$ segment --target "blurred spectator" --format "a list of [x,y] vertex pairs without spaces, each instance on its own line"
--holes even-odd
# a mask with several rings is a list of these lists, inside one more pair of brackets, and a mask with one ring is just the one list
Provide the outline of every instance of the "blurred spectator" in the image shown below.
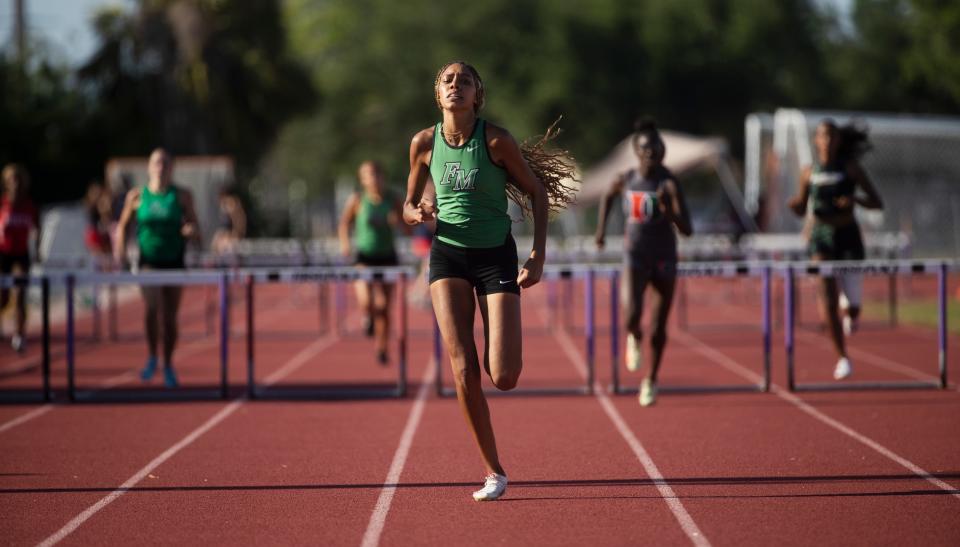
[[[3,194],[0,198],[0,275],[28,275],[31,264],[29,244],[31,230],[36,230],[35,247],[35,257],[39,260],[40,223],[38,211],[29,197],[29,176],[25,169],[17,164],[9,164],[2,170]],[[11,340],[11,344],[14,350],[21,354],[25,350],[26,298],[26,285],[18,285],[16,289],[16,315],[15,332]],[[0,288],[0,310],[5,309],[9,302],[10,290]]]
[[218,226],[213,238],[211,246],[213,253],[219,256],[235,254],[237,242],[246,236],[246,215],[242,203],[233,187],[224,185],[219,194],[219,217]]
[[111,240],[112,204],[111,195],[105,185],[100,180],[94,180],[89,184],[84,200],[87,219],[87,226],[84,239],[87,248],[94,257],[95,264],[98,269],[104,269],[110,265],[112,244]]
[[[115,251],[121,244],[126,248],[129,244],[130,237],[126,237],[126,241],[122,242],[118,241],[117,236],[117,228],[124,206],[128,194],[133,187],[133,177],[128,173],[121,173],[119,179],[119,184],[110,192],[111,196],[111,210],[110,233],[112,241],[112,247]],[[137,219],[133,218],[129,220],[134,223]],[[128,230],[127,234],[131,233]]]

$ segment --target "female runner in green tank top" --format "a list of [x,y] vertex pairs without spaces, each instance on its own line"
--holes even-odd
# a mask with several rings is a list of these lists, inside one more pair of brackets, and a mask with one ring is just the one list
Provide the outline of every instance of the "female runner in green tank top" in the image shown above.
[[[351,195],[346,204],[338,226],[341,254],[346,257],[352,254],[349,230],[353,229],[357,267],[397,266],[398,260],[394,245],[394,227],[402,214],[402,202],[391,192],[385,191],[382,168],[376,161],[366,161],[358,168],[358,177],[362,191]],[[359,280],[355,283],[358,303],[365,312],[365,328],[367,336],[374,336],[378,362],[384,366],[389,362],[388,347],[390,308],[393,284],[377,279],[371,281]]]
[[[477,117],[484,102],[484,86],[476,69],[460,60],[442,67],[434,83],[435,99],[443,120],[418,132],[412,139],[409,155],[410,167],[403,216],[408,225],[432,220],[436,213],[437,231],[431,250],[430,292],[436,317],[452,365],[459,404],[479,446],[487,474],[484,487],[472,495],[478,502],[500,498],[506,487],[506,473],[499,460],[487,402],[482,391],[480,362],[473,335],[474,312],[479,307],[484,325],[485,342],[483,367],[498,389],[509,390],[516,386],[522,369],[522,330],[519,291],[537,285],[543,272],[547,216],[551,202],[559,207],[572,200],[568,189],[560,183],[566,171],[558,176],[556,156],[545,162],[547,152],[537,148],[522,150],[508,131]],[[516,247],[510,234],[510,219],[507,215],[507,195],[522,205],[528,197],[534,224],[534,245],[518,273]],[[421,199],[428,178],[432,178],[436,191],[437,205]]]
[[[126,241],[126,229],[132,219],[136,219],[138,243],[140,252],[138,267],[144,270],[184,269],[185,244],[188,239],[199,240],[198,224],[192,194],[187,190],[172,184],[172,157],[164,148],[158,148],[151,153],[148,164],[149,181],[146,186],[128,191],[117,227],[117,241]],[[162,324],[163,332],[162,346],[163,352],[164,382],[167,387],[176,387],[178,383],[172,361],[178,335],[177,316],[182,294],[181,286],[143,286],[141,290],[145,305],[145,329],[147,336],[148,358],[141,375],[144,381],[151,380],[157,369],[159,331]],[[126,259],[126,245],[117,245],[114,250],[117,263],[122,266]]]
[[[813,222],[810,234],[809,248],[812,260],[861,260],[866,256],[861,234],[854,213],[854,204],[873,209],[883,208],[881,198],[858,160],[869,147],[866,132],[850,125],[839,128],[833,120],[824,119],[817,127],[814,139],[817,164],[805,168],[801,175],[798,192],[788,204],[798,216],[805,216],[809,205],[812,209]],[[837,277],[822,277],[820,300],[821,314],[827,318],[831,338],[839,359],[835,366],[833,375],[838,381],[852,374],[852,365],[847,354],[839,310],[840,292]],[[854,322],[859,314],[859,297],[850,297],[852,304],[847,311]],[[863,194],[856,193],[858,187]]]

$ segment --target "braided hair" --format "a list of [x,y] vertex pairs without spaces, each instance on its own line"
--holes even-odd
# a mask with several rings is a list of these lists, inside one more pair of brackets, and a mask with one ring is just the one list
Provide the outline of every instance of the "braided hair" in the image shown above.
[[[571,154],[564,149],[549,149],[545,146],[562,132],[557,126],[561,118],[557,118],[547,129],[545,133],[525,140],[519,146],[522,156],[547,192],[549,213],[558,213],[574,202],[578,188],[569,183],[577,181],[575,162]],[[434,87],[436,104],[442,109],[440,98],[440,80],[446,69],[453,65],[459,64],[469,72],[476,82],[477,96],[473,111],[478,114],[485,104],[485,87],[477,70],[471,64],[458,60],[447,63],[441,67],[436,76]],[[514,183],[506,186],[507,197],[520,207],[525,217],[532,217],[533,208],[528,195]]]

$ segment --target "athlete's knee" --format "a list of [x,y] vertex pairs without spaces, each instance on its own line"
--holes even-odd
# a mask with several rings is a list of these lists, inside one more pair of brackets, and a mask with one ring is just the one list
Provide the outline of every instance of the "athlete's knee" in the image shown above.
[[480,376],[479,371],[463,362],[453,362],[453,377],[454,383],[458,390],[466,395],[470,394],[475,390],[479,389],[480,385]]
[[519,379],[519,371],[505,371],[501,370],[495,372],[490,376],[496,388],[502,391],[508,391],[515,388]]

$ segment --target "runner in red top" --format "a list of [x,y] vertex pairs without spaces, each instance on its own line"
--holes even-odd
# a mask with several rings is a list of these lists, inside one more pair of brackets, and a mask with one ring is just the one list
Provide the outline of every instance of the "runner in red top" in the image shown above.
[[[32,229],[37,231],[37,249],[35,254],[39,257],[39,216],[36,208],[28,196],[29,182],[27,172],[21,165],[9,164],[2,170],[3,194],[0,198],[0,275],[20,274],[25,275],[29,273],[30,267],[29,237]],[[10,344],[18,352],[25,351],[26,295],[26,285],[16,287],[17,299],[15,333]],[[9,301],[10,293],[9,289],[0,289],[0,310],[5,309]]]

